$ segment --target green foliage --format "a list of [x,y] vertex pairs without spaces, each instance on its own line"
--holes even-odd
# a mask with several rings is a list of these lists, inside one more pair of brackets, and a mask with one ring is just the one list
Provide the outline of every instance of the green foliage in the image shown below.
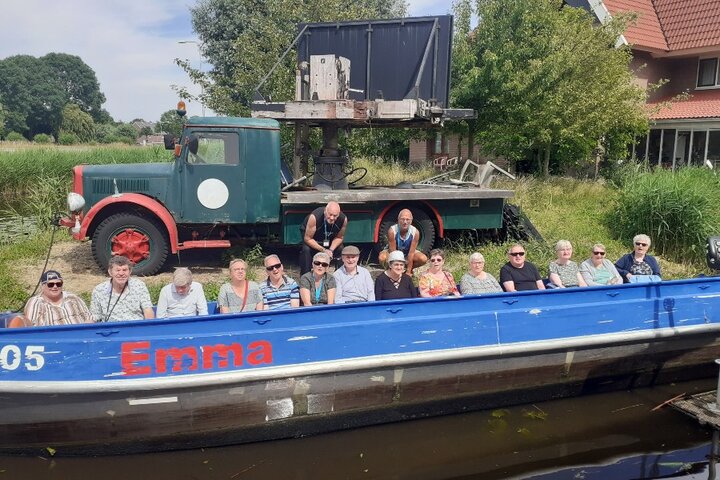
[[106,99],[100,91],[94,71],[83,62],[79,57],[60,53],[51,53],[39,58],[26,55],[12,56],[0,61],[0,91],[7,114],[6,120],[7,128],[24,134],[29,138],[38,133],[43,133],[57,135],[62,119],[62,110],[68,103],[73,103],[99,121],[105,118],[107,113],[101,110],[101,105]]
[[183,126],[183,121],[181,116],[177,115],[176,110],[168,110],[161,115],[160,120],[156,125],[156,133],[171,133],[179,138],[181,134]]
[[[394,186],[403,182],[414,183],[428,178],[435,175],[434,169],[429,167],[413,170],[409,170],[399,163],[395,162],[388,163],[380,159],[357,158],[352,161],[352,168],[363,168],[367,169],[367,175],[358,182],[358,185]],[[349,177],[350,182],[356,178],[354,175]]]
[[20,277],[14,267],[20,264],[26,259],[40,259],[46,254],[50,242],[50,232],[41,232],[23,241],[0,245],[0,293],[0,310],[21,310],[29,293],[20,282]]
[[[5,111],[1,102],[0,103],[0,139],[3,138],[4,133],[5,129],[5,119],[6,115]],[[0,94],[0,101],[1,99],[2,98]]]
[[91,116],[80,109],[78,105],[72,103],[65,106],[62,113],[61,133],[69,133],[74,135],[79,141],[84,143],[93,140],[95,136],[95,124]]
[[[342,0],[318,0],[311,2],[298,2],[294,0],[270,0],[263,2],[252,0],[200,0],[191,10],[193,27],[201,42],[199,47],[206,63],[213,67],[207,72],[202,72],[191,66],[188,60],[175,60],[187,72],[193,82],[202,85],[204,93],[204,103],[218,113],[229,115],[248,115],[254,89],[290,45],[297,34],[297,23],[312,22],[403,17],[407,8],[403,0],[372,0],[360,2],[349,2]],[[290,52],[262,88],[262,94],[276,101],[291,100],[294,91],[295,53]],[[187,92],[181,91],[184,97],[189,98]]]
[[[629,18],[619,16],[603,26],[595,25],[591,16],[582,9],[562,6],[562,0],[477,0],[477,13],[481,20],[477,28],[460,45],[453,60],[457,65],[452,76],[456,80],[453,102],[457,106],[477,109],[477,138],[486,150],[511,159],[522,159],[532,150],[543,152],[542,170],[546,175],[549,171],[551,153],[556,154],[561,162],[587,158],[603,139],[613,155],[617,155],[620,148],[633,134],[647,131],[647,116],[644,110],[645,92],[635,84],[629,66],[632,57],[628,47],[613,48],[617,38],[624,30]],[[461,8],[469,8],[465,1]]]
[[409,139],[410,133],[409,129],[391,128],[370,128],[366,129],[355,129],[350,137],[345,140],[345,147],[355,155],[370,158],[376,158],[387,162],[398,161],[407,164],[409,157]]
[[52,137],[46,134],[36,134],[33,138],[33,142],[40,144],[47,144],[52,142]]
[[23,142],[28,140],[21,134],[17,132],[13,131],[11,131],[6,135],[5,140],[9,141],[18,142]]
[[617,234],[629,244],[635,234],[644,233],[651,237],[655,252],[668,258],[680,261],[703,263],[707,238],[720,232],[720,179],[713,171],[702,168],[685,168],[678,171],[658,170],[652,173],[640,174],[628,180],[620,194],[617,208],[610,219]]
[[58,137],[58,143],[61,145],[73,145],[79,142],[78,136],[70,132],[66,132],[61,130]]

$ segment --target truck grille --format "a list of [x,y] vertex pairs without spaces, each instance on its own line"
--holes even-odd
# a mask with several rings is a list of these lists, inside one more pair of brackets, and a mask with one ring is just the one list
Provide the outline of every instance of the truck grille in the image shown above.
[[93,194],[106,195],[111,195],[115,193],[115,184],[117,185],[117,189],[119,193],[130,192],[149,192],[149,179],[117,179],[116,182],[111,178],[100,178],[98,179],[93,179],[91,187]]

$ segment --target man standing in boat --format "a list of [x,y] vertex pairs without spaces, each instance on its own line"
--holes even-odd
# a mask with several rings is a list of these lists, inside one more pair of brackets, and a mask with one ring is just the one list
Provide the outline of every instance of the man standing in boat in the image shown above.
[[542,279],[536,266],[530,262],[527,262],[525,257],[526,253],[524,247],[519,244],[515,244],[510,247],[508,253],[509,261],[501,268],[500,275],[500,281],[505,291],[510,292],[532,290],[544,290],[545,288]]
[[417,249],[420,238],[420,232],[412,225],[413,219],[412,212],[408,209],[402,209],[398,215],[397,224],[391,226],[386,233],[388,248],[379,253],[378,258],[381,264],[385,264],[389,253],[397,250],[402,251],[407,261],[407,268],[406,273],[411,276],[413,275],[413,269],[426,264],[428,259],[425,254]]
[[295,281],[284,274],[284,268],[278,256],[273,254],[266,257],[264,263],[268,276],[267,280],[260,285],[260,293],[262,297],[262,301],[257,304],[256,310],[279,310],[299,307],[300,303],[299,287]]
[[331,201],[324,207],[318,207],[307,216],[300,227],[303,238],[303,243],[299,262],[302,275],[312,270],[312,257],[318,252],[326,253],[332,261],[335,257],[335,252],[342,247],[343,240],[348,220],[345,214],[341,212],[340,206],[337,202]]
[[144,319],[150,319],[155,318],[149,293],[145,283],[135,277],[131,277],[132,263],[129,259],[123,256],[115,256],[110,259],[108,267],[109,281],[105,281],[95,287],[92,293],[90,310],[97,322],[106,322]]

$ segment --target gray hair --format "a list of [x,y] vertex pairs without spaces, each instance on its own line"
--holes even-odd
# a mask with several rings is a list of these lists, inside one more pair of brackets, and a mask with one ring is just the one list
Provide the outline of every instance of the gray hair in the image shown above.
[[326,263],[330,263],[330,257],[327,253],[323,252],[317,252],[313,257],[313,261],[325,260]]
[[484,262],[485,260],[484,255],[478,252],[475,252],[471,254],[469,258],[469,262]]
[[523,249],[524,252],[526,250],[524,246],[523,245],[519,243],[515,243],[508,248],[507,253],[509,254],[512,250],[514,248],[519,247]]
[[178,267],[173,274],[173,285],[180,287],[192,284],[192,273],[188,268],[184,267]]
[[128,266],[131,270],[134,265],[127,257],[123,256],[114,256],[109,259],[108,266],[108,270],[112,269],[113,266]]
[[281,263],[281,261],[278,255],[274,254],[273,254],[266,256],[264,260],[264,263],[267,267],[267,264],[268,260],[272,259],[276,259],[278,263]]
[[604,251],[606,251],[607,250],[605,246],[603,244],[599,243],[598,243],[594,245],[593,246],[591,250],[594,251],[599,248],[600,249]]
[[237,263],[242,263],[245,268],[247,269],[247,263],[245,260],[238,258],[233,258],[235,259],[230,260],[228,268],[230,269]]
[[648,247],[651,245],[651,240],[649,236],[645,234],[639,234],[633,237],[633,243],[638,242],[647,243]]
[[566,240],[560,240],[556,243],[555,248],[555,252],[565,249],[572,249],[572,245],[570,241]]

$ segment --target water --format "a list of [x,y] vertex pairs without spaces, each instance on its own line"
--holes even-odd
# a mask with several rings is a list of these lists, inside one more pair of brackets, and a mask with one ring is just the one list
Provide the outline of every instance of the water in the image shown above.
[[528,478],[547,480],[584,479],[645,479],[658,478],[707,479],[711,433],[691,419],[667,406],[652,413],[652,408],[681,393],[693,393],[715,389],[716,379],[646,389],[547,402],[491,411],[485,411],[371,427],[303,438],[219,448],[152,454],[96,458],[0,457],[0,480],[79,479],[127,480],[242,479],[492,479]]

